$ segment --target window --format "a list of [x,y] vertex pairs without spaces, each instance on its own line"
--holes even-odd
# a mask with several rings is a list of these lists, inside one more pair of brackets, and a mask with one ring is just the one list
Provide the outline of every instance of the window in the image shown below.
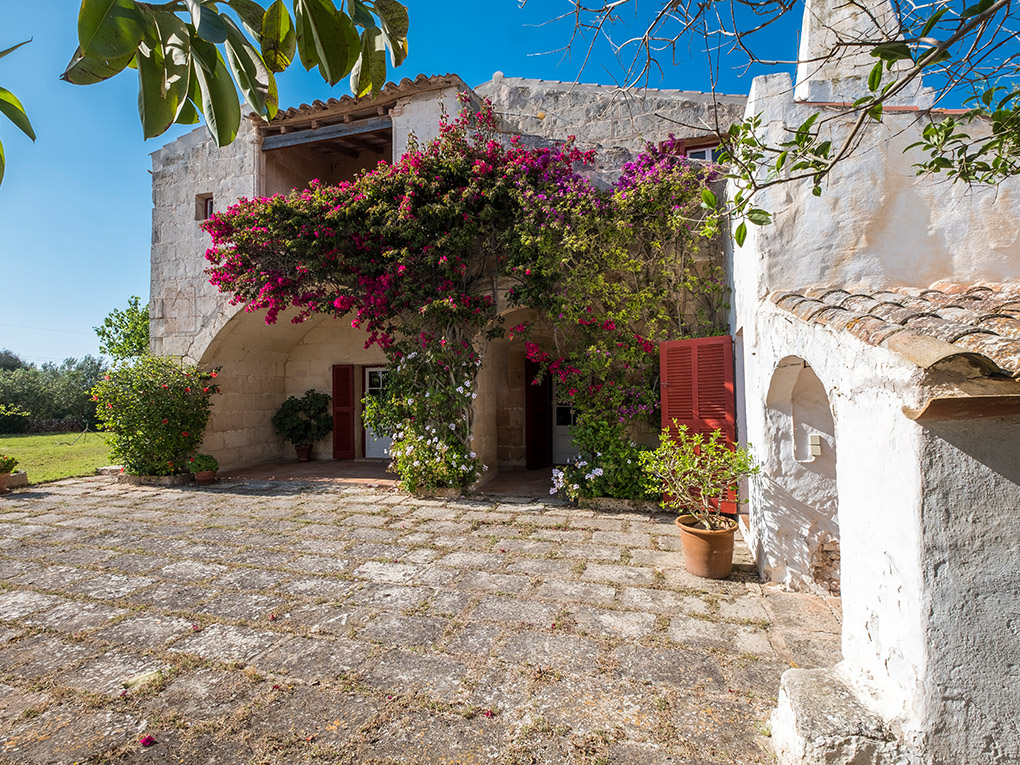
[[196,198],[195,219],[200,221],[208,219],[214,213],[214,196],[210,193],[198,194]]
[[688,158],[706,161],[717,161],[722,151],[719,147],[706,147],[687,150],[686,155]]

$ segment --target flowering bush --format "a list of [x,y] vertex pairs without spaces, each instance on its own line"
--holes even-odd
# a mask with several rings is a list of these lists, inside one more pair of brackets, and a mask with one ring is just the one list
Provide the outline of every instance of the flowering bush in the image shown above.
[[300,398],[293,396],[289,397],[274,414],[271,421],[277,432],[287,441],[295,445],[310,445],[323,438],[333,430],[333,420],[330,405],[331,399],[329,395],[310,389]]
[[573,502],[581,498],[610,497],[635,500],[658,499],[655,486],[649,483],[643,471],[641,457],[644,449],[628,439],[623,427],[617,423],[596,422],[592,423],[579,422],[573,431],[574,441],[580,452],[579,456],[571,460],[564,469],[553,468],[553,484],[549,494],[561,493]]
[[0,454],[0,474],[11,473],[18,464],[18,460],[11,456]]
[[122,463],[126,473],[137,475],[166,475],[188,472],[188,459],[199,447],[210,415],[212,395],[220,391],[215,382],[217,371],[205,372],[192,365],[180,365],[169,359],[157,357],[143,357],[133,363],[115,368],[107,373],[93,389],[93,398],[97,406],[97,417],[102,428],[111,434],[111,455]]

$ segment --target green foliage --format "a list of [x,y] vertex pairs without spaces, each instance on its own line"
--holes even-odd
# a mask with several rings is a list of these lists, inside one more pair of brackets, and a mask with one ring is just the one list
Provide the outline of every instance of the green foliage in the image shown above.
[[216,472],[219,468],[219,463],[213,456],[206,454],[196,454],[188,459],[188,468],[191,473],[210,471]]
[[[0,87],[0,112],[13,124],[34,142],[36,138],[35,133],[25,109],[19,99],[6,88]],[[0,143],[0,183],[2,183],[5,171],[5,156],[2,143]],[[0,59],[5,57],[30,41],[24,41],[0,52]]]
[[310,389],[300,398],[291,396],[282,404],[272,418],[271,422],[278,433],[287,441],[296,445],[310,445],[323,438],[332,431],[333,423],[330,407],[331,396]]
[[18,460],[12,456],[0,454],[0,474],[11,473],[18,464]]
[[0,352],[0,371],[11,371],[18,369],[27,368],[29,365],[13,352],[8,349],[2,349]]
[[658,498],[657,487],[650,485],[643,471],[641,456],[645,450],[629,439],[623,425],[597,421],[590,423],[582,421],[572,431],[574,442],[579,451],[579,457],[562,469],[553,469],[553,486],[549,493],[561,493],[570,500],[575,501],[581,498],[610,497],[634,500],[650,500]]
[[7,405],[0,402],[0,434],[11,434],[23,432],[28,420],[31,416],[29,412],[16,405]]
[[[0,416],[0,432],[20,432],[29,427],[37,427],[38,421],[53,421],[66,420],[71,428],[78,429],[95,423],[95,410],[90,398],[92,388],[105,372],[106,366],[100,359],[88,356],[80,360],[68,359],[59,365],[48,363],[39,368],[30,365],[8,370],[0,370],[0,403],[9,408],[15,408],[28,413],[29,419],[19,415],[8,417]],[[54,425],[46,425],[46,429],[60,429]]]
[[118,361],[134,358],[148,354],[149,348],[149,320],[148,305],[141,306],[139,297],[132,295],[125,310],[115,309],[105,318],[101,327],[93,328],[100,341],[100,351]]
[[267,8],[254,0],[171,0],[157,4],[131,0],[82,0],[78,21],[79,46],[61,77],[72,84],[87,85],[108,79],[131,67],[139,72],[139,114],[146,139],[163,134],[173,124],[195,124],[203,114],[210,133],[219,146],[231,143],[238,133],[241,113],[238,94],[259,115],[271,120],[278,111],[278,94],[275,74],[287,69],[297,53],[306,70],[316,68],[331,87],[350,73],[356,95],[380,90],[387,76],[387,49],[392,66],[399,66],[407,56],[408,15],[405,7],[396,0],[350,1],[338,8],[334,0],[292,0],[293,14],[282,0],[276,0]]
[[167,475],[187,472],[189,456],[195,453],[202,440],[211,410],[211,395],[220,392],[215,382],[216,372],[205,372],[192,365],[180,365],[169,359],[145,356],[133,362],[113,369],[95,386],[93,393],[98,418],[104,430],[110,432],[113,458],[119,460],[127,473],[135,475]]
[[641,454],[642,465],[651,486],[663,495],[662,506],[682,514],[693,514],[707,529],[721,528],[726,524],[720,513],[720,504],[743,479],[760,472],[749,450],[742,448],[731,448],[718,429],[710,435],[688,433],[686,426],[677,426],[675,437],[668,428],[663,429],[658,448]]

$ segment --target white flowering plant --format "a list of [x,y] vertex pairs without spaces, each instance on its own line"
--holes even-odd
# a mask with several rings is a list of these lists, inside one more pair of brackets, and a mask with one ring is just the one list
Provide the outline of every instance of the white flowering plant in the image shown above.
[[554,468],[550,494],[559,494],[572,501],[594,497],[608,497],[637,500],[658,499],[654,486],[649,483],[641,466],[641,454],[644,450],[629,438],[623,426],[598,420],[591,422],[581,420],[572,431],[574,442],[581,453],[563,468]]

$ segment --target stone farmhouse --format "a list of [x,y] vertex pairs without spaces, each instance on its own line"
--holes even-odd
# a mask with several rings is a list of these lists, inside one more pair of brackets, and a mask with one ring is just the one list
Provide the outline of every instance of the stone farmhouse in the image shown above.
[[[836,168],[821,199],[806,186],[773,186],[758,203],[776,214],[776,225],[752,229],[743,247],[726,249],[731,280],[737,438],[752,445],[763,472],[748,484],[742,530],[763,577],[792,588],[841,594],[843,662],[824,671],[792,669],[785,673],[771,731],[781,763],[995,763],[1020,761],[1020,488],[1020,183],[984,190],[917,176],[905,148],[918,138],[932,96],[920,87],[887,107],[884,122],[871,127],[860,152]],[[205,445],[227,466],[255,463],[284,453],[268,419],[285,397],[313,388],[332,391],[342,438],[318,446],[320,457],[358,458],[379,455],[380,445],[360,427],[359,401],[374,384],[383,356],[363,349],[363,336],[329,318],[264,327],[261,317],[232,308],[203,277],[205,240],[197,222],[241,196],[270,195],[318,179],[335,182],[401,153],[412,130],[420,139],[433,136],[441,107],[452,113],[465,83],[451,74],[388,85],[376,99],[341,98],[283,111],[269,124],[252,120],[232,147],[217,151],[201,131],[183,137],[153,154],[152,352],[222,367],[223,388]],[[762,129],[777,141],[817,110],[832,110],[866,92],[867,61],[850,56],[822,68],[756,78],[746,98],[659,90],[623,97],[608,88],[496,77],[472,92],[492,101],[507,130],[549,141],[575,134],[585,146],[599,145],[607,173],[648,142],[676,133],[690,156],[710,159],[715,126],[760,113]],[[558,444],[536,444],[532,424],[556,416],[551,400],[530,401],[523,349],[497,340],[487,355],[479,385],[478,454],[495,469],[532,465],[528,453]],[[866,14],[808,0],[800,58],[808,61],[835,29],[850,35],[889,8],[876,2]]]

